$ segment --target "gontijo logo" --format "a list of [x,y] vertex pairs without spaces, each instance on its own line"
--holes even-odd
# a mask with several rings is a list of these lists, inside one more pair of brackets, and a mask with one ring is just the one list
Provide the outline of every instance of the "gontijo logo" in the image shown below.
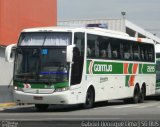
[[112,72],[112,65],[102,64],[94,64],[94,71],[97,72]]
[[89,74],[123,74],[123,63],[112,62],[102,61],[87,60],[87,66],[86,73]]
[[103,72],[101,73],[105,72],[103,73],[108,72],[112,72],[112,65],[107,63],[103,64],[105,63],[94,63],[94,61],[90,61],[88,69],[89,74],[92,74],[98,72]]

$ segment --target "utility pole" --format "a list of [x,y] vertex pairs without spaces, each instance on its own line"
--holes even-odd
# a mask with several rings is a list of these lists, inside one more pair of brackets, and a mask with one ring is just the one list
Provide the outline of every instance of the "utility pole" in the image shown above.
[[126,33],[125,21],[126,19],[126,12],[123,11],[122,13],[121,11],[123,25],[122,31]]

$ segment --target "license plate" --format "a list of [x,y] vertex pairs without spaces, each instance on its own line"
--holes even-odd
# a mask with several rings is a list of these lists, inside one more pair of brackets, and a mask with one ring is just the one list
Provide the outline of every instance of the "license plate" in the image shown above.
[[43,97],[39,96],[34,96],[33,99],[36,100],[43,100]]

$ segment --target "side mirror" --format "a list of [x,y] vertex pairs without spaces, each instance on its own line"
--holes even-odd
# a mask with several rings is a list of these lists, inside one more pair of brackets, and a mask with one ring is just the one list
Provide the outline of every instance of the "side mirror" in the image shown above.
[[75,46],[76,45],[68,45],[67,47],[66,58],[67,62],[72,63],[73,61],[73,50]]
[[8,45],[5,50],[5,61],[8,62],[13,62],[14,60],[14,58],[15,54],[14,56],[16,46],[18,45],[14,44],[10,44],[12,45]]

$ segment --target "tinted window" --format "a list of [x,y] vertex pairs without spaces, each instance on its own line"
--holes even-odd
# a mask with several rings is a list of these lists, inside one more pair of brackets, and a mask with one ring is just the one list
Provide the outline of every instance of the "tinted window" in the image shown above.
[[87,56],[88,58],[105,59],[123,60],[132,61],[137,61],[150,62],[154,62],[155,58],[154,53],[154,46],[153,44],[141,43],[135,42],[137,41],[126,40],[115,38],[101,36],[88,34],[87,39]]

